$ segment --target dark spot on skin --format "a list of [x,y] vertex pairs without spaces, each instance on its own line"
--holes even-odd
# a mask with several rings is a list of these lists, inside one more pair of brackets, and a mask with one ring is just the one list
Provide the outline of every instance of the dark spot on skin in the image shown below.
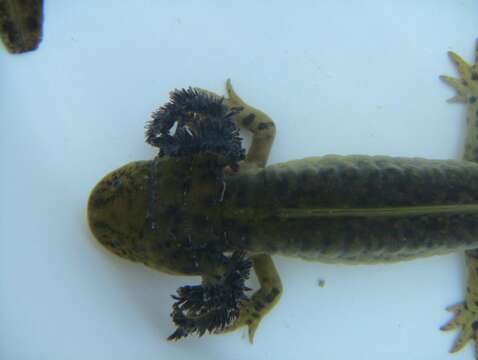
[[474,72],[472,74],[472,80],[478,80],[478,73]]
[[465,86],[468,86],[468,82],[464,80],[462,80],[462,84]]
[[246,320],[246,324],[249,325],[253,324],[252,323],[252,320],[248,319],[250,320]]
[[255,310],[258,311],[259,311],[265,307],[265,305],[261,302],[259,301],[255,303],[254,306]]
[[100,221],[95,221],[94,223],[93,221],[93,226],[99,229],[111,229],[111,227],[107,223]]
[[426,242],[426,247],[429,248],[434,248],[435,246],[434,242],[433,242],[430,238],[428,242]]
[[116,188],[121,185],[121,181],[122,182],[119,176],[114,176],[109,183],[109,186],[115,188]]
[[260,314],[257,312],[255,312],[251,315],[256,318],[260,318]]
[[468,302],[465,302],[464,307],[465,310],[469,310],[467,303]]
[[469,99],[469,103],[472,104],[476,102],[477,98],[475,96],[471,96]]
[[179,217],[178,210],[179,210],[176,206],[172,205],[168,205],[167,207],[162,207],[161,209],[162,211],[162,215],[173,218],[177,218],[178,215]]
[[92,203],[93,207],[99,209],[104,207],[110,203],[114,200],[114,197],[96,197],[93,201]]
[[257,130],[264,130],[274,126],[274,124],[272,123],[262,123],[260,124],[259,124],[257,128],[259,129]]
[[245,126],[249,126],[254,122],[256,115],[251,113],[252,114],[247,115],[242,121],[242,124]]
[[269,303],[273,302],[274,299],[279,295],[280,291],[278,288],[275,287],[271,289],[270,293],[267,294],[265,298],[265,300]]
[[114,248],[119,248],[119,247],[121,244],[118,240],[113,238],[114,239],[110,239],[108,243]]
[[274,299],[274,296],[270,293],[266,295],[265,298],[265,299],[267,303],[271,303]]

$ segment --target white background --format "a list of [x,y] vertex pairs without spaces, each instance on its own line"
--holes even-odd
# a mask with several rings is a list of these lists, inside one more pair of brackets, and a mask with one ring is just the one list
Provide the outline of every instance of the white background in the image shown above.
[[[174,329],[169,317],[172,294],[178,286],[195,283],[197,279],[168,276],[112,256],[94,242],[85,222],[85,204],[90,190],[105,173],[130,161],[151,158],[156,152],[143,142],[143,125],[153,110],[166,101],[170,89],[195,85],[223,94],[225,78],[231,77],[238,93],[251,104],[267,112],[277,123],[278,133],[270,163],[326,153],[353,153],[434,158],[460,158],[464,134],[464,106],[445,103],[454,93],[437,79],[440,74],[457,75],[445,53],[452,49],[471,61],[478,27],[478,2],[471,0],[382,0],[258,1],[178,1],[46,0],[44,39],[38,51],[18,56],[0,52],[0,359],[213,359],[432,359],[473,359],[471,346],[455,356],[447,354],[457,333],[443,333],[437,330],[449,317],[444,308],[463,299],[465,277],[462,253],[387,266],[330,266],[277,257],[276,262],[286,289],[281,302],[259,327],[254,346],[249,345],[242,330],[233,334],[190,339],[172,344],[164,340]],[[326,281],[324,289],[318,286],[319,278]]]

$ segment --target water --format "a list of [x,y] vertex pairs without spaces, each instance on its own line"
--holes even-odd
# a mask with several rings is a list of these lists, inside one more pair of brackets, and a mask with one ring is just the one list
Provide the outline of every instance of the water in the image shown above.
[[[253,347],[246,342],[244,330],[225,336],[209,336],[169,345],[164,339],[174,330],[169,318],[171,295],[177,287],[197,280],[169,276],[117,259],[95,244],[85,223],[85,204],[90,189],[105,173],[129,161],[152,158],[154,150],[143,142],[143,125],[153,110],[166,101],[170,89],[195,85],[224,95],[224,81],[230,76],[238,93],[248,102],[269,114],[276,121],[278,132],[270,163],[326,153],[349,154],[353,153],[434,158],[460,158],[464,127],[464,107],[444,103],[453,92],[438,80],[438,74],[457,75],[445,53],[451,49],[471,61],[478,22],[478,5],[473,1],[363,1],[321,0],[296,5],[289,1],[263,2],[249,1],[233,2],[152,2],[84,1],[45,2],[44,40],[37,51],[23,55],[0,54],[0,151],[2,163],[0,178],[0,357],[4,359],[132,359],[185,358],[206,359],[344,359],[352,357],[375,359],[472,359],[471,347],[452,357],[447,354],[456,334],[442,334],[437,329],[450,317],[443,307],[463,300],[464,270],[461,254],[388,266],[348,267],[306,263],[292,259],[275,259],[285,287],[284,298],[259,328]],[[324,288],[317,286],[318,278],[327,280]]]

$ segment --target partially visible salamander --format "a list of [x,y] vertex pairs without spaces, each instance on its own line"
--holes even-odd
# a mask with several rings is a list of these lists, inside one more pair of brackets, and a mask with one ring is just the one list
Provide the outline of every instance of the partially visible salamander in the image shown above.
[[[452,100],[468,104],[467,132],[464,160],[432,160],[378,156],[323,156],[266,166],[275,133],[275,123],[264,113],[247,105],[227,83],[227,99],[198,88],[172,91],[170,102],[159,109],[147,125],[146,142],[159,148],[158,156],[152,160],[129,163],[104,177],[92,191],[88,204],[88,220],[93,233],[100,243],[118,255],[168,273],[203,276],[201,285],[179,287],[171,315],[177,328],[169,339],[175,340],[192,334],[217,333],[248,326],[250,342],[262,318],[278,301],[282,292],[282,284],[271,257],[276,254],[301,257],[310,260],[350,264],[387,263],[465,250],[469,278],[465,302],[450,309],[456,316],[442,329],[463,328],[451,352],[457,351],[469,340],[478,341],[478,249],[478,205],[478,65],[467,65],[457,54],[449,53],[462,78],[441,77],[459,93]],[[250,296],[244,283],[252,266],[257,276],[261,287]],[[237,125],[253,133],[252,142],[247,154],[242,151]]]
[[43,21],[43,0],[0,0],[0,36],[6,48],[12,54],[28,52],[36,49],[41,41]]

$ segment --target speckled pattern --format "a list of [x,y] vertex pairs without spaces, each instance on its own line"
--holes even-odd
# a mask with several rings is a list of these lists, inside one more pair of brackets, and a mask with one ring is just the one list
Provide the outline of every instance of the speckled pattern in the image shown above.
[[293,207],[307,208],[324,207],[339,208],[356,207],[412,206],[440,204],[464,204],[478,202],[478,164],[453,160],[432,160],[404,158],[395,158],[384,156],[345,156],[329,155],[322,157],[313,157],[269,166],[263,170],[247,172],[231,178],[226,197],[232,206],[288,208]]
[[[478,164],[469,162],[358,156],[345,157],[326,156],[270,166],[262,170],[249,171],[228,177],[223,195],[221,182],[216,185],[209,202],[217,205],[194,211],[192,203],[195,195],[184,190],[192,187],[190,182],[172,182],[159,174],[165,171],[150,161],[132,163],[107,176],[98,186],[95,197],[90,200],[90,219],[97,238],[119,255],[144,262],[152,262],[154,252],[165,253],[164,246],[178,247],[177,239],[202,244],[202,239],[223,251],[244,249],[249,251],[285,254],[326,261],[363,262],[395,261],[469,248],[478,245],[478,215],[457,209],[436,214],[431,213],[433,208],[445,204],[477,204],[478,193]],[[407,207],[412,208],[426,204],[422,214],[375,216],[337,216],[331,219],[304,215],[287,218],[279,211],[285,209],[310,209]],[[177,162],[173,160],[178,177],[190,177],[189,171],[179,173]],[[154,245],[144,240],[155,233]],[[114,228],[110,219],[118,219],[118,224]],[[158,260],[165,261],[161,255]]]
[[[430,213],[443,204],[478,204],[478,164],[469,162],[358,156],[324,156],[269,166],[263,170],[247,172],[232,178],[228,183],[228,190],[225,197],[226,208],[231,209],[225,216],[225,229],[228,229],[229,239],[236,247],[245,247],[250,251],[282,254],[329,262],[361,263],[397,261],[474,247],[478,245],[478,208],[466,213],[454,208],[437,214]],[[326,209],[360,209],[352,215],[347,213],[329,218]],[[321,208],[325,216],[308,215],[307,210]],[[378,209],[376,216],[363,216],[360,211]],[[406,213],[422,205],[422,214]],[[298,210],[299,215],[287,217],[287,210]],[[390,212],[381,214],[380,208],[391,208]],[[398,211],[404,207],[406,211],[399,216]]]

